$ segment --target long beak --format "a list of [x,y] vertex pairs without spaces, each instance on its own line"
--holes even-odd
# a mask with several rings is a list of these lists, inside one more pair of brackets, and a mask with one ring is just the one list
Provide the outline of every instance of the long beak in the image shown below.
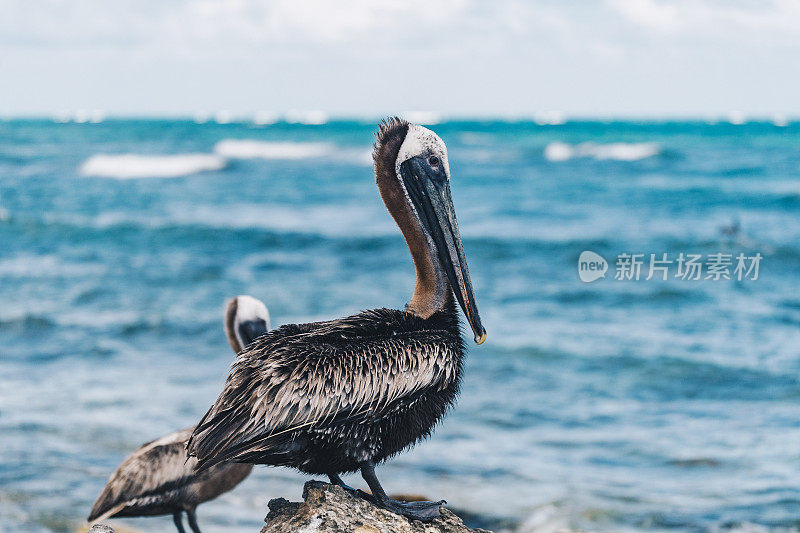
[[[431,175],[424,160],[413,158],[401,164],[401,173],[404,177],[404,182],[423,224],[435,242],[440,263],[446,273],[454,293],[473,331],[475,342],[480,345],[486,340],[486,332],[482,325],[476,303],[458,226],[448,181]],[[414,176],[406,176],[410,171]]]
[[266,321],[260,318],[255,318],[257,319],[249,320],[237,321],[237,337],[243,350],[245,348],[257,338],[266,333],[268,329]]

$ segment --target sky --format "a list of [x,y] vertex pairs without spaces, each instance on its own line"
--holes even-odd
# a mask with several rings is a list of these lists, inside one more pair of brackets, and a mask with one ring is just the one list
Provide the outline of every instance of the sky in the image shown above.
[[423,110],[451,116],[520,116],[556,110],[569,116],[705,117],[740,112],[749,116],[800,115],[800,0],[340,0],[0,0],[0,115],[47,115],[80,110],[100,110],[113,115],[187,115],[225,110],[235,114],[319,110],[335,115],[370,116]]

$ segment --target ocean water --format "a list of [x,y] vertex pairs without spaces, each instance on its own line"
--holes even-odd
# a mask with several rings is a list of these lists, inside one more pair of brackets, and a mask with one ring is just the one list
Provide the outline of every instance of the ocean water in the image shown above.
[[[542,533],[564,526],[603,531],[788,531],[800,523],[800,123],[576,122],[546,126],[531,122],[461,121],[432,125],[449,146],[453,196],[488,342],[470,348],[461,400],[431,438],[378,469],[387,490],[443,498],[477,524]],[[224,299],[245,292],[266,301],[275,325],[339,317],[372,307],[403,307],[413,289],[413,270],[406,246],[378,197],[369,160],[374,121],[340,121],[317,124],[198,123],[178,120],[109,120],[95,125],[17,119],[0,123],[0,532],[76,531],[111,472],[130,451],[151,438],[194,424],[220,392],[233,356],[221,330]],[[289,470],[260,467],[234,491],[198,509],[204,532],[254,532],[261,525],[270,497],[299,498],[305,477]],[[719,254],[761,254],[758,279],[724,280],[645,279],[614,280],[618,254]],[[585,284],[578,278],[578,256],[589,249],[610,261],[606,278]],[[172,531],[169,517],[115,521],[139,531]]]

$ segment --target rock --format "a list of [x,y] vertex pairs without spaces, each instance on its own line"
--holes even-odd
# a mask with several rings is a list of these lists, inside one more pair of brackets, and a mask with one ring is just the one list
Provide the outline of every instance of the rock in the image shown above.
[[305,484],[303,495],[304,503],[290,502],[282,498],[274,499],[269,502],[269,513],[265,519],[266,525],[260,533],[469,533],[492,533],[481,529],[471,529],[465,526],[460,518],[445,508],[442,508],[442,516],[430,522],[413,521],[380,508],[349,493],[340,487],[317,481],[310,481]]
[[88,533],[115,533],[113,528],[109,526],[101,524],[96,524],[89,529]]

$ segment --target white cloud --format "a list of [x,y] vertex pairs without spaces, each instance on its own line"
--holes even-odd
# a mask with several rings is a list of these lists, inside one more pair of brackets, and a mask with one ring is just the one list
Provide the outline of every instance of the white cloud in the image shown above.
[[489,43],[502,46],[521,38],[525,44],[605,50],[615,42],[628,42],[633,38],[673,38],[694,36],[697,42],[746,40],[758,47],[795,42],[800,29],[800,0],[745,0],[736,2],[717,0],[603,0],[599,3],[509,0],[484,3],[479,0],[340,0],[334,3],[326,0],[99,0],[0,0],[0,44],[22,47],[107,46],[117,47],[160,46],[170,43],[188,47],[251,44],[299,45],[365,43],[375,46],[444,47],[456,44],[477,49]]
[[129,0],[110,2],[106,0],[86,0],[79,2],[64,0],[0,0],[0,41],[8,44],[42,46],[81,43],[106,44],[181,40],[205,42],[297,43],[330,43],[351,41],[366,37],[396,36],[405,30],[417,34],[427,30],[450,26],[464,17],[469,0],[392,0],[381,2],[369,0],[340,0],[336,2],[316,0]]
[[738,2],[715,0],[606,0],[606,5],[611,11],[644,30],[666,33],[682,32],[695,35],[702,40],[712,39],[728,41],[741,40],[749,41],[756,45],[770,44],[776,41],[782,42],[787,36],[795,40],[800,32],[800,3],[796,0],[750,0]]
[[403,13],[402,7],[359,0],[350,0],[343,2],[322,2],[311,0],[277,0],[268,2],[263,0],[200,0],[193,2],[187,2],[172,14],[169,21],[170,27],[177,34],[189,39],[198,38],[202,40],[233,39],[255,42],[275,42],[290,43],[299,41],[328,43],[352,40],[379,29],[386,20]]
[[[715,105],[748,110],[775,101],[776,111],[796,109],[798,77],[794,65],[800,50],[800,0],[494,0],[336,0],[0,0],[0,110],[77,108],[214,110],[291,109],[360,110],[368,99],[372,108],[516,112],[546,109],[604,113],[620,109],[693,110]],[[401,86],[413,77],[426,85],[410,92]],[[388,82],[399,74],[402,82]]]
[[611,9],[617,12],[630,21],[648,28],[660,31],[672,31],[679,28],[682,23],[681,14],[678,7],[674,3],[660,2],[656,0],[608,0],[608,4]]

